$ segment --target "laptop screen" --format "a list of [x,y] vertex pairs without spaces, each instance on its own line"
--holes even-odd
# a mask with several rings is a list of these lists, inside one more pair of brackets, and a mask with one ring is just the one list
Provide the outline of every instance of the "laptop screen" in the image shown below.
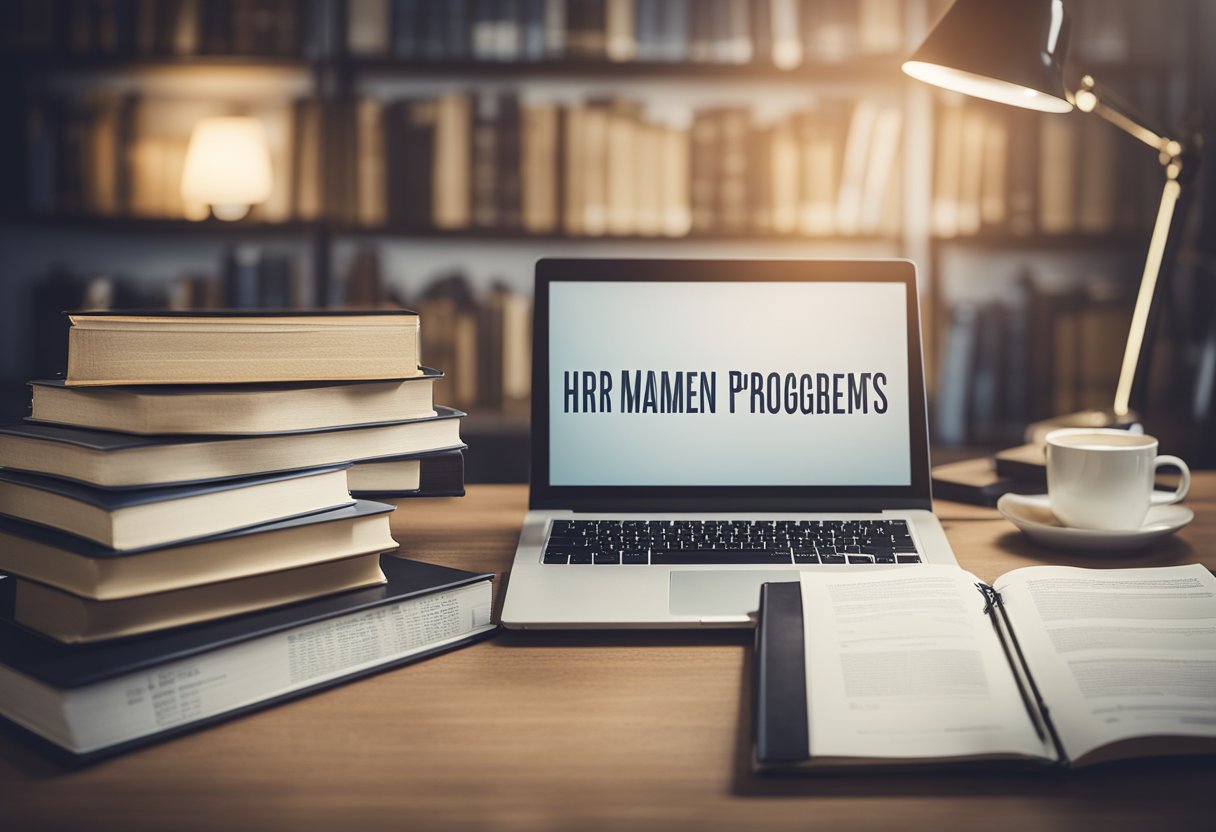
[[548,307],[549,485],[554,486],[909,486],[912,481],[911,463],[907,289],[900,282],[833,282],[625,281],[551,282]]

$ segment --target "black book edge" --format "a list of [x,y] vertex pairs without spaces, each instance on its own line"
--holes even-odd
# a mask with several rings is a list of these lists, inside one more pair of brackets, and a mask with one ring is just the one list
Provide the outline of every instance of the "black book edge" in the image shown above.
[[82,767],[117,756],[137,748],[158,743],[198,731],[300,698],[436,656],[492,637],[499,629],[497,624],[492,624],[445,644],[428,648],[420,652],[293,691],[253,703],[200,720],[171,728],[83,754],[77,754],[0,715],[0,725],[40,746],[52,757],[69,767]]
[[1037,485],[1011,479],[1007,477],[1003,477],[985,486],[976,486],[932,477],[933,498],[989,507],[995,507],[1000,497],[1007,493],[1030,495],[1042,493],[1043,488]]
[[437,488],[433,489],[421,488],[415,490],[395,491],[350,491],[352,497],[365,500],[388,499],[436,498],[443,497],[464,497],[466,492],[463,485],[456,488]]
[[780,767],[798,764],[809,759],[809,735],[803,617],[800,582],[766,583],[761,586],[759,618],[756,634],[756,658],[755,763],[758,768]]
[[468,446],[464,443],[447,448],[431,450],[414,453],[401,454],[355,461],[351,464],[376,463],[382,463],[411,460],[415,459],[426,460],[439,457],[450,457],[454,458],[458,455],[463,456],[463,452]]
[[998,455],[995,459],[995,471],[998,476],[1014,480],[1031,485],[1039,487],[1041,494],[1041,489],[1046,487],[1046,462],[1040,465],[1018,460],[1003,458]]

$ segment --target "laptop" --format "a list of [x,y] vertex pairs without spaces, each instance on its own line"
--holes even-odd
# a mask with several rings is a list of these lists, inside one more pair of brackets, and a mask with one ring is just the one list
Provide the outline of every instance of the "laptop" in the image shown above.
[[797,580],[800,570],[866,572],[956,561],[931,505],[926,409],[915,266],[908,261],[543,259],[536,265],[533,357],[530,503],[516,550],[501,618],[505,627],[523,629],[748,627],[753,625],[762,583]]

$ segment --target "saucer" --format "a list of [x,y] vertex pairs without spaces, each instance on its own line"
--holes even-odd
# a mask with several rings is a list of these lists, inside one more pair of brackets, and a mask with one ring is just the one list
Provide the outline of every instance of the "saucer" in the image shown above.
[[1142,527],[1131,531],[1096,530],[1064,526],[1051,511],[1047,495],[1020,495],[1008,493],[1000,497],[997,507],[1004,517],[1037,542],[1051,547],[1091,550],[1128,550],[1142,548],[1157,539],[1173,533],[1189,524],[1194,519],[1194,511],[1180,504],[1150,507]]

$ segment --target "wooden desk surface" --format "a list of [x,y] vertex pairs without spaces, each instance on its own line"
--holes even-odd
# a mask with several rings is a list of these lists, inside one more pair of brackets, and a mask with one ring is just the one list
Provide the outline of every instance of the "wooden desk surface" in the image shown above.
[[[662,829],[666,830],[835,829],[1148,829],[1216,829],[1216,761],[1139,762],[1063,775],[932,774],[768,779],[751,774],[751,634],[740,630],[669,633],[502,634],[488,642],[297,701],[81,770],[66,771],[14,736],[0,733],[0,829],[293,829]],[[1103,560],[1048,552],[1021,537],[993,511],[943,502],[937,508],[961,563],[986,580],[1019,565],[1066,562],[1082,565],[1167,565],[1199,561],[1216,568],[1216,473],[1197,474],[1189,503],[1198,515],[1190,528],[1146,553]],[[423,560],[500,573],[509,567],[527,498],[523,486],[479,486],[461,500],[404,501],[393,524],[405,552]]]

